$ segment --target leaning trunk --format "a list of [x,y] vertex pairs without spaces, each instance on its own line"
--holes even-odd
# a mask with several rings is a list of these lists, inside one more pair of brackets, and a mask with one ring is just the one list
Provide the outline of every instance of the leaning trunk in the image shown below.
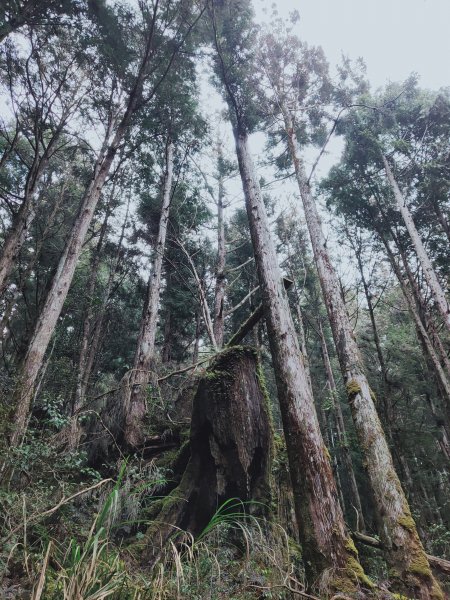
[[248,148],[248,138],[244,129],[235,127],[234,132],[239,166],[245,199],[267,327],[285,435],[297,517],[304,554],[308,558],[306,565],[309,583],[316,581],[331,570],[335,574],[326,583],[329,589],[355,588],[365,577],[347,533],[329,458],[322,438],[304,363],[288,304],[264,205]]
[[107,177],[118,150],[129,128],[132,118],[142,94],[142,87],[152,47],[152,37],[150,34],[144,57],[134,84],[129,96],[126,109],[111,141],[108,146],[109,130],[106,135],[104,147],[98,157],[91,180],[85,191],[78,216],[72,228],[43,308],[36,324],[34,332],[21,368],[13,396],[14,416],[14,424],[10,440],[12,446],[19,445],[25,433],[36,382],[47,349],[60,315],[71,284],[77,263],[82,251],[84,241]]
[[425,354],[434,372],[438,386],[441,391],[448,410],[450,407],[450,382],[437,354],[427,330],[422,321],[416,301],[415,297],[403,276],[399,266],[381,227],[377,227],[378,234],[385,248],[390,263],[399,283],[408,306],[409,311],[415,325],[417,333]]
[[220,172],[221,151],[219,149],[219,183],[217,209],[218,209],[218,245],[216,271],[216,282],[214,308],[214,319],[213,332],[218,350],[223,346],[224,330],[224,307],[226,280],[225,271],[225,260],[226,256],[225,243],[225,233],[223,209],[224,191],[223,176]]
[[282,109],[289,147],[303,204],[321,286],[352,414],[361,449],[363,450],[380,528],[380,535],[386,550],[386,558],[391,569],[394,586],[408,595],[412,592],[420,599],[444,598],[432,574],[404,493],[394,467],[392,459],[374,403],[350,322],[340,291],[339,282],[329,258],[318,212],[302,165],[299,158],[296,136],[292,116],[284,104]]
[[346,477],[349,483],[349,505],[355,509],[357,515],[356,530],[361,531],[365,531],[365,524],[362,506],[358,488],[346,430],[345,423],[338,395],[339,396],[332,368],[325,337],[321,322],[319,320],[319,331],[321,346],[322,357],[327,377],[327,384],[331,400],[332,410],[334,415],[339,446],[339,454],[341,455]]
[[417,256],[422,267],[424,276],[430,288],[439,311],[449,332],[450,330],[450,307],[442,287],[416,228],[411,214],[407,206],[404,198],[394,177],[386,158],[383,156],[383,162],[389,183],[394,193],[397,207],[401,214],[416,252]]
[[2,296],[7,286],[10,275],[15,266],[18,255],[25,241],[30,227],[36,215],[36,206],[38,198],[38,188],[44,173],[48,165],[54,149],[61,135],[63,128],[68,117],[67,111],[64,111],[59,123],[51,138],[43,149],[42,156],[40,153],[41,147],[38,141],[36,145],[33,161],[27,176],[24,191],[24,199],[20,208],[14,219],[3,245],[0,257],[0,297]]
[[173,176],[173,157],[174,149],[172,143],[169,139],[166,149],[164,182],[163,187],[163,196],[157,241],[154,250],[154,258],[150,277],[148,281],[147,294],[134,362],[133,368],[123,384],[125,425],[124,436],[125,442],[132,447],[138,447],[143,441],[143,422],[146,412],[146,405],[147,385],[152,379],[152,369],[154,365],[156,333],[163,260],[164,256],[171,197]]

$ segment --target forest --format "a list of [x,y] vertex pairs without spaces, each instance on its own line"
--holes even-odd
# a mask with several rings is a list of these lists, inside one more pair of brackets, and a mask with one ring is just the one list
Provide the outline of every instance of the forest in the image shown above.
[[[268,25],[258,22],[251,0],[1,0],[0,19],[0,598],[7,600],[180,600],[347,599],[443,600],[450,597],[450,87],[433,90],[422,87],[417,75],[373,89],[364,61],[345,58],[333,65],[320,47],[308,44],[295,34],[301,6],[286,19],[274,10]],[[330,167],[331,148],[340,148]]]

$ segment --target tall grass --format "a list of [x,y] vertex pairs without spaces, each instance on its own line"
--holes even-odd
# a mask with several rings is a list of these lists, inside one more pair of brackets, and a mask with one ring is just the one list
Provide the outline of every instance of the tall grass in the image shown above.
[[[98,514],[94,520],[84,543],[80,543],[72,538],[67,549],[60,562],[57,552],[51,555],[50,551],[52,543],[50,541],[42,566],[41,576],[32,594],[32,600],[41,600],[41,598],[59,598],[63,600],[102,600],[115,594],[123,585],[125,574],[121,566],[119,555],[117,551],[110,552],[109,533],[111,524],[119,502],[119,490],[125,473],[126,462],[121,469],[117,480]],[[57,565],[57,569],[50,572],[48,568],[50,555]],[[46,589],[46,596],[42,595]]]
[[224,600],[230,598],[253,600],[257,598],[291,598],[290,590],[300,590],[304,587],[294,577],[290,542],[285,531],[250,515],[251,503],[244,503],[237,499],[229,499],[220,506],[195,541],[189,533],[181,531],[167,546],[161,559],[150,571],[131,563],[125,551],[112,542],[112,532],[117,526],[117,513],[120,508],[120,495],[126,468],[124,464],[113,488],[109,493],[83,541],[71,539],[66,547],[56,540],[50,541],[40,565],[40,575],[33,588],[31,600],[138,600]]

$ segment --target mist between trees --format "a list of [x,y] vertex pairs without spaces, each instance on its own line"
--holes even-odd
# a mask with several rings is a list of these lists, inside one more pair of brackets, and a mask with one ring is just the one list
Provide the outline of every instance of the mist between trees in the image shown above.
[[[0,596],[7,598],[55,599],[234,598],[395,598],[442,599],[448,597],[450,568],[450,332],[449,281],[450,90],[422,90],[416,75],[373,92],[362,60],[343,59],[332,71],[321,48],[308,45],[294,34],[298,13],[257,24],[249,0],[143,0],[139,3],[97,0],[7,0],[0,10],[0,70],[2,118],[0,125],[0,370],[1,418],[0,496],[1,510]],[[332,146],[343,149],[339,158],[324,176],[320,166]],[[215,90],[205,101],[207,85]]]

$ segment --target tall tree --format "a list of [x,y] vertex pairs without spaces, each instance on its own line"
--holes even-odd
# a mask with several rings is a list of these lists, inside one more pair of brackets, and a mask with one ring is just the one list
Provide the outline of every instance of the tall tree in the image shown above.
[[[21,248],[38,209],[38,200],[43,176],[69,142],[70,136],[63,136],[68,123],[79,110],[90,90],[85,78],[81,74],[84,61],[77,56],[79,50],[74,39],[67,41],[41,39],[32,32],[29,39],[29,51],[22,57],[19,52],[10,51],[6,61],[7,68],[2,83],[7,89],[16,122],[16,131],[20,139],[10,150],[10,155],[5,168],[11,167],[11,161],[19,162],[22,172],[16,185],[3,192],[5,202],[20,199],[19,208],[13,212],[11,225],[2,245],[0,256],[0,297],[4,293]],[[46,64],[46,71],[41,67]]]
[[[309,100],[308,87],[315,83],[313,90],[316,94],[318,80],[320,90],[320,70],[323,65],[318,61],[317,71],[311,74],[306,70],[311,52],[305,49],[305,58],[301,54],[302,45],[292,37],[284,43],[270,34],[265,42],[265,70],[275,95],[275,100],[283,119],[287,145],[294,168],[305,215],[325,304],[331,327],[358,439],[365,456],[365,462],[380,526],[380,534],[384,541],[387,560],[395,574],[392,584],[404,593],[410,593],[412,589],[417,597],[428,599],[435,595],[442,596],[439,586],[432,574],[404,493],[394,467],[391,455],[374,403],[364,367],[342,296],[339,281],[331,262],[322,228],[319,214],[301,158],[297,134],[304,124],[300,118],[296,122],[296,116],[309,108],[302,105],[305,99]],[[279,60],[280,54],[283,59],[282,68]]]
[[410,236],[418,258],[421,264],[425,278],[432,292],[439,310],[446,326],[450,330],[450,307],[444,291],[439,281],[436,273],[418,232],[411,214],[409,210],[404,197],[395,178],[386,156],[382,155],[382,159],[388,181],[392,189],[398,210],[401,214],[406,227]]
[[256,80],[252,79],[250,62],[252,45],[256,43],[251,20],[251,11],[247,2],[237,1],[224,6],[220,1],[210,3],[211,26],[216,53],[215,70],[224,92],[233,126],[236,148],[266,320],[286,441],[298,523],[304,552],[308,559],[306,564],[310,583],[325,576],[329,569],[336,569],[337,578],[328,582],[329,590],[338,590],[343,586],[355,590],[357,586],[368,582],[358,561],[357,554],[349,539],[338,498],[330,462],[326,453],[302,356],[285,292],[264,204],[248,147],[248,136],[256,124],[255,107],[252,102]]
[[[46,351],[68,292],[83,245],[84,240],[104,185],[119,148],[129,131],[136,111],[151,100],[166,77],[182,45],[202,13],[195,10],[189,20],[184,3],[167,3],[156,1],[150,11],[143,7],[144,47],[140,57],[137,73],[130,86],[125,103],[121,112],[114,114],[107,127],[102,149],[97,158],[92,176],[83,198],[78,217],[74,224],[42,311],[39,318],[19,375],[13,399],[15,410],[14,426],[11,436],[12,446],[19,444],[24,435],[35,383]],[[179,19],[175,30],[169,38],[165,32],[168,23],[173,21]]]

